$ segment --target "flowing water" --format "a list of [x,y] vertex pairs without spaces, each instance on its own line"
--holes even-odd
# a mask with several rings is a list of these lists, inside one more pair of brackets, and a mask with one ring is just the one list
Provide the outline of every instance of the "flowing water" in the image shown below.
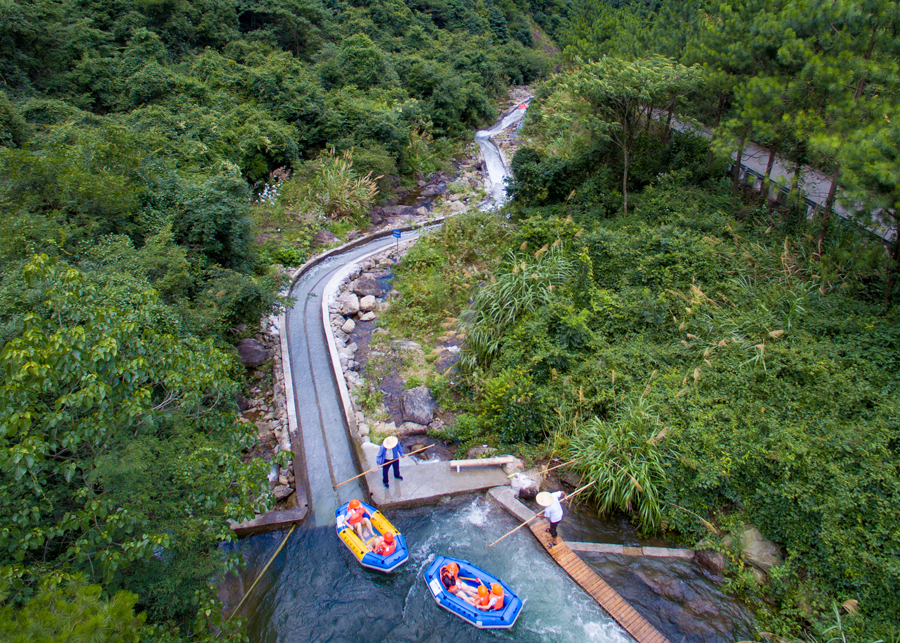
[[506,189],[505,180],[510,175],[509,170],[506,166],[498,149],[490,139],[523,118],[526,112],[525,108],[516,108],[501,119],[495,126],[488,130],[481,130],[476,133],[475,139],[481,150],[486,166],[486,170],[492,186],[492,208],[501,205],[506,201]]
[[[363,569],[336,536],[333,525],[300,527],[254,592],[255,601],[243,611],[250,614],[250,635],[253,642],[292,643],[319,641],[399,642],[478,641],[495,640],[574,643],[595,642],[623,643],[632,640],[538,548],[531,533],[523,529],[489,550],[486,546],[518,524],[503,510],[481,496],[468,496],[447,500],[439,505],[390,512],[391,521],[404,533],[410,548],[410,561],[390,576]],[[526,604],[514,629],[508,632],[479,631],[436,605],[421,575],[438,553],[466,559],[505,579]],[[277,547],[283,535],[273,534],[243,540],[242,547],[249,564],[246,577],[253,579]]]
[[[249,634],[253,643],[350,642],[415,642],[508,640],[525,642],[618,643],[633,640],[543,552],[527,528],[519,531],[488,550],[487,545],[518,525],[515,520],[483,495],[447,499],[439,505],[390,511],[390,518],[405,535],[410,548],[410,560],[390,576],[362,568],[337,537],[333,525],[300,525],[258,585],[241,614],[250,616]],[[715,581],[688,561],[584,554],[583,559],[673,643],[723,643],[749,637],[753,630],[746,606],[721,592]],[[437,554],[463,558],[505,579],[526,604],[514,628],[508,632],[479,631],[436,606],[421,575]],[[275,551],[284,536],[283,532],[245,539],[240,545],[248,564],[243,584],[246,589]],[[597,520],[576,511],[568,513],[561,528],[563,537],[586,539],[599,535],[593,530]],[[612,529],[606,524],[599,533]]]
[[[297,400],[301,420],[312,510],[305,523],[299,525],[240,611],[250,621],[248,630],[252,643],[365,642],[521,641],[526,642],[617,643],[633,640],[545,554],[525,528],[489,550],[487,545],[518,525],[514,519],[482,495],[448,498],[438,505],[389,512],[389,519],[406,535],[411,559],[390,576],[362,568],[334,533],[333,510],[352,495],[362,497],[362,488],[352,484],[333,490],[334,481],[357,473],[346,442],[347,434],[335,401],[321,398],[330,382],[322,375],[328,368],[319,305],[324,284],[343,259],[333,258],[308,273],[293,291],[298,300],[290,314],[289,330],[295,389],[316,389],[316,395]],[[713,581],[684,561],[589,556],[585,559],[674,643],[731,641],[751,630],[745,608],[720,592]],[[526,604],[512,631],[480,631],[436,606],[421,575],[437,554],[467,559],[506,580]],[[283,531],[244,539],[238,545],[248,566],[239,578],[228,578],[220,586],[227,605],[234,606],[271,557],[284,537]],[[572,510],[560,530],[564,538],[595,542],[633,542],[636,538],[630,526],[599,521]],[[492,129],[476,133],[492,183],[494,205],[504,202],[507,169],[490,137],[521,119],[526,110],[517,108]],[[383,240],[348,253],[357,258],[391,242]]]

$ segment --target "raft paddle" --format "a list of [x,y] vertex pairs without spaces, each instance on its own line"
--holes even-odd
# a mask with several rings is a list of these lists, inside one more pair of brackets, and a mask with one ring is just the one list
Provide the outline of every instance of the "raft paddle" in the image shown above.
[[[525,526],[533,520],[543,514],[546,508],[540,512],[539,512],[520,525],[499,538],[486,547],[489,548],[493,546],[513,533]],[[595,484],[597,481],[593,481],[565,496],[562,500],[567,500],[573,497],[582,491]]]
[[[369,473],[377,470],[385,466],[390,462],[393,462],[393,460],[385,462],[386,463],[382,465],[378,465],[338,484],[333,486],[335,489],[340,486],[346,483],[361,477]],[[398,460],[424,451],[428,449],[433,447],[435,445],[430,445],[410,453],[402,455]]]

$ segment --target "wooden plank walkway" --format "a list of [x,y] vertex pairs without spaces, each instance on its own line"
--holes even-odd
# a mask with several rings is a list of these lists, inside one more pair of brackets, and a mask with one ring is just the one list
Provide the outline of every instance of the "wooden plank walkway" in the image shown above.
[[624,629],[640,643],[669,643],[668,639],[657,630],[638,612],[592,570],[578,555],[573,552],[561,537],[556,540],[558,544],[551,546],[551,540],[547,530],[550,524],[544,518],[530,524],[531,531],[556,562],[616,620]]

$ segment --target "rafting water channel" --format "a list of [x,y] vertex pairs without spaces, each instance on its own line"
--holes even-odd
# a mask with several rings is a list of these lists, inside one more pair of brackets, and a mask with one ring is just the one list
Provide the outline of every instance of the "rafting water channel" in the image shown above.
[[[343,266],[391,246],[393,238],[379,239],[326,260],[306,272],[291,291],[296,303],[287,315],[292,377],[306,463],[310,512],[265,573],[239,613],[249,619],[248,635],[253,643],[485,641],[625,642],[633,640],[541,550],[528,530],[520,530],[490,550],[486,546],[519,524],[483,494],[446,498],[438,504],[389,512],[389,519],[406,535],[411,560],[391,575],[363,569],[335,535],[334,509],[353,497],[365,498],[362,487],[356,481],[334,489],[333,485],[359,473],[334,380],[322,322],[321,299],[326,284]],[[751,620],[742,605],[721,592],[714,581],[685,560],[588,556],[584,559],[672,641],[732,641],[751,632]],[[466,559],[504,579],[526,603],[512,631],[480,631],[436,606],[421,575],[437,554]],[[285,536],[285,531],[246,538],[238,543],[247,565],[241,577],[225,579],[221,592],[233,606],[262,570]],[[606,523],[571,510],[560,532],[565,539],[598,542],[629,542],[633,537],[627,524]],[[492,185],[493,204],[503,203],[508,169],[490,138],[522,118],[525,109],[516,109],[491,128],[476,135]],[[404,233],[405,240],[419,233]]]

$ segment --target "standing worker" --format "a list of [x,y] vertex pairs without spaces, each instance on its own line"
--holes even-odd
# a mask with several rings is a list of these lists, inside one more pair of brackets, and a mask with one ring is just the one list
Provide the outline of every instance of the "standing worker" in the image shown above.
[[384,439],[377,456],[376,464],[382,467],[383,486],[389,489],[388,474],[389,467],[393,466],[393,474],[395,479],[399,480],[403,480],[399,470],[399,458],[403,456],[404,452],[401,444],[396,436],[391,435]]
[[563,517],[563,510],[560,502],[565,500],[565,494],[561,491],[551,493],[546,491],[537,494],[536,501],[540,506],[545,507],[544,514],[550,523],[550,527],[547,530],[553,540],[551,547],[557,544],[557,528]]

